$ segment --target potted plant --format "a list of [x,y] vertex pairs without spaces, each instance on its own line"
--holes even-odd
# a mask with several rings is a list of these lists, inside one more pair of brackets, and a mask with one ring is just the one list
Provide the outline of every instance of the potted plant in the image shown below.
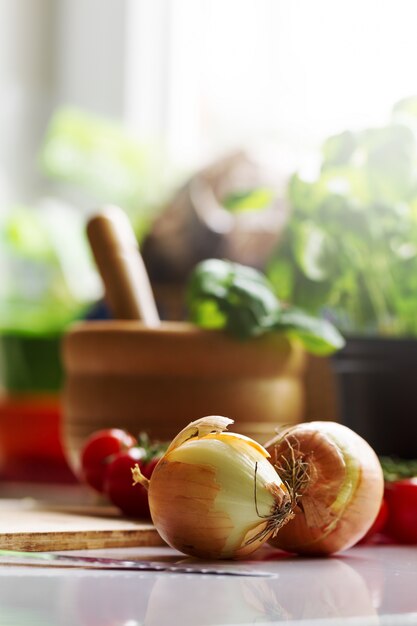
[[321,166],[314,175],[294,174],[289,182],[288,196],[292,211],[283,240],[269,263],[268,274],[280,297],[313,313],[320,313],[335,323],[347,339],[346,347],[332,358],[339,385],[341,419],[368,440],[380,454],[395,454],[406,458],[417,457],[417,394],[415,390],[417,373],[417,99],[406,99],[395,106],[386,126],[353,132],[347,131],[325,140],[322,150]]
[[[73,478],[66,463],[61,438],[61,407],[60,392],[63,376],[60,352],[61,337],[71,322],[80,318],[102,316],[100,305],[91,308],[101,296],[102,289],[91,260],[84,231],[86,213],[80,209],[111,202],[118,203],[131,215],[139,239],[146,233],[153,212],[157,210],[165,186],[159,176],[158,159],[152,148],[139,145],[122,126],[77,110],[57,109],[51,120],[40,148],[39,162],[44,176],[51,182],[52,198],[38,199],[32,207],[11,206],[0,215],[0,477],[12,480],[65,480]],[[74,199],[69,205],[54,196],[57,192],[65,197]]]
[[66,463],[60,439],[60,390],[62,379],[60,356],[60,344],[63,331],[71,321],[82,316],[89,307],[91,298],[98,293],[98,284],[83,239],[83,218],[70,207],[53,200],[28,208],[12,207],[2,217],[0,223],[0,264],[1,268],[0,301],[0,476],[6,480],[43,481],[68,481],[74,479]]

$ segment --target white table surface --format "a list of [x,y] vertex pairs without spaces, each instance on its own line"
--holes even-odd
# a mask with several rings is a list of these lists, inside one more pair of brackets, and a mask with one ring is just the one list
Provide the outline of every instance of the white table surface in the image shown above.
[[[252,561],[229,566],[271,572],[273,577],[248,577],[121,571],[105,571],[61,568],[0,565],[0,626],[208,626],[261,624],[266,625],[289,623],[295,626],[355,625],[417,625],[417,547],[385,546],[356,547],[341,556],[324,559],[305,559],[289,556],[270,549],[262,549]],[[168,548],[137,548],[68,553],[184,562],[185,557]]]

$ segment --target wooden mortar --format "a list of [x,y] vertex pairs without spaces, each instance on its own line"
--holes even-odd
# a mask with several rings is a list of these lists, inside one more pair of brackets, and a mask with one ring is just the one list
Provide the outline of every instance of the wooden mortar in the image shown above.
[[146,430],[153,439],[169,440],[189,422],[205,415],[219,414],[235,419],[234,429],[263,443],[273,435],[277,426],[302,421],[304,409],[303,375],[305,364],[305,354],[301,347],[278,333],[244,342],[237,341],[221,332],[201,330],[188,323],[163,323],[158,327],[150,328],[137,321],[118,320],[79,323],[67,334],[63,343],[63,357],[66,379],[63,395],[63,436],[72,465],[77,467],[80,448],[88,435],[98,429],[112,427],[125,428],[135,435]]

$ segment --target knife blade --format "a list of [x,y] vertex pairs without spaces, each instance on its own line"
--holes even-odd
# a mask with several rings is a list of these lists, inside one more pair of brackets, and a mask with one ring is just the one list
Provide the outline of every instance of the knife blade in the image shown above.
[[70,555],[66,555],[47,552],[25,552],[10,550],[0,550],[0,565],[7,565],[54,566],[110,570],[132,570],[191,574],[264,577],[275,576],[271,573],[257,570],[240,569],[239,565],[235,570],[228,567],[205,565],[197,563],[169,563],[161,561],[141,560],[130,560],[102,557]]

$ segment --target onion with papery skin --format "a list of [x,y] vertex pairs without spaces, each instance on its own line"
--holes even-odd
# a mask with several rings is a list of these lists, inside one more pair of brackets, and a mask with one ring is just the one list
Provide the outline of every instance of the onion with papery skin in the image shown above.
[[270,542],[275,547],[300,554],[325,555],[347,549],[357,543],[366,533],[373,523],[378,513],[382,499],[384,486],[382,470],[376,454],[366,441],[347,427],[333,422],[312,422],[294,426],[279,434],[265,445],[271,456],[271,461],[289,489],[294,489],[296,504],[293,517]]
[[193,422],[179,433],[157,465],[149,481],[140,472],[137,466],[132,471],[134,481],[148,488],[149,504],[153,523],[163,539],[171,546],[187,554],[204,558],[237,558],[245,556],[254,551],[278,531],[292,515],[292,499],[286,487],[268,459],[269,455],[262,446],[245,436],[223,431],[234,421],[224,417],[210,416]]

